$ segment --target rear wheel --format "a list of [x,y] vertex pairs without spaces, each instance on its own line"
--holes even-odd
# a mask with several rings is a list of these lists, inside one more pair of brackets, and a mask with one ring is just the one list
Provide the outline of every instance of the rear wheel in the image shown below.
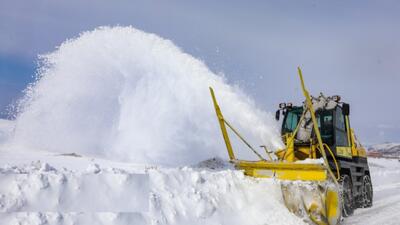
[[373,202],[373,192],[371,180],[369,175],[365,175],[363,178],[362,196],[362,202],[361,207],[366,208],[368,208],[372,206]]
[[341,188],[341,193],[343,208],[343,216],[346,217],[347,217],[353,214],[354,210],[354,204],[352,190],[352,184],[351,180],[349,176],[345,174],[346,175],[342,175],[340,180]]

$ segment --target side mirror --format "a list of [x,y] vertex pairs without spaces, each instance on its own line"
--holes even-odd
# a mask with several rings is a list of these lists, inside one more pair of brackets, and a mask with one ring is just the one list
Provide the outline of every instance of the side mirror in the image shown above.
[[275,116],[275,118],[278,122],[280,118],[280,110],[277,110]]
[[343,103],[342,107],[343,115],[345,116],[349,116],[350,112],[350,105],[346,103]]

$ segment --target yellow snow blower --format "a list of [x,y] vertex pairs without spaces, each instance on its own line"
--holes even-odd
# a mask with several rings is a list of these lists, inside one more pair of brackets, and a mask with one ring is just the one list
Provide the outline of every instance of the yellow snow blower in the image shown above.
[[[349,117],[350,108],[349,104],[341,102],[339,96],[326,97],[322,94],[317,98],[310,96],[305,86],[301,69],[297,68],[305,101],[302,106],[294,106],[290,103],[281,103],[275,119],[280,120],[280,114],[284,115],[281,132],[285,148],[272,152],[262,145],[268,157],[264,157],[252,147],[236,129],[225,119],[217,102],[213,89],[209,87],[219,123],[231,163],[239,170],[243,170],[246,175],[258,178],[275,178],[280,181],[284,203],[288,209],[295,214],[303,218],[307,222],[324,225],[335,225],[340,223],[342,217],[350,216],[355,208],[372,206],[372,187],[365,150],[357,140],[350,126]],[[251,151],[257,155],[259,161],[241,160],[236,158],[228,133],[227,128],[231,129],[236,136],[248,146]]]

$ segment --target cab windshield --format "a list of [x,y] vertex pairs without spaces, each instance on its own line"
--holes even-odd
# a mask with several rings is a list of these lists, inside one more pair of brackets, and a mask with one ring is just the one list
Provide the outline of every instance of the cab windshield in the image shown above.
[[288,133],[294,132],[300,119],[303,112],[303,107],[293,107],[293,108],[287,111],[286,110],[286,115],[284,120],[283,123],[282,131],[282,135]]
[[[316,114],[319,129],[324,143],[331,145],[333,144],[333,110],[324,110],[320,111],[317,111]],[[286,113],[282,126],[282,135],[294,132],[299,122],[303,112],[303,107],[294,107],[292,108],[287,110]]]

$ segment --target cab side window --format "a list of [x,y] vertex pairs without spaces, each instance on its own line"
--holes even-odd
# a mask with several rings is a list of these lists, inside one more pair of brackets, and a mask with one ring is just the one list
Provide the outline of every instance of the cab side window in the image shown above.
[[345,147],[349,146],[347,135],[345,122],[345,118],[340,107],[337,107],[335,118],[335,134],[336,146],[345,146]]
[[[334,140],[333,139],[334,135],[333,134],[333,111],[322,111],[324,112],[320,112],[318,116],[318,124],[320,129],[321,137],[324,143],[325,143],[330,146],[332,145]],[[322,125],[321,127],[321,123],[322,121]]]

